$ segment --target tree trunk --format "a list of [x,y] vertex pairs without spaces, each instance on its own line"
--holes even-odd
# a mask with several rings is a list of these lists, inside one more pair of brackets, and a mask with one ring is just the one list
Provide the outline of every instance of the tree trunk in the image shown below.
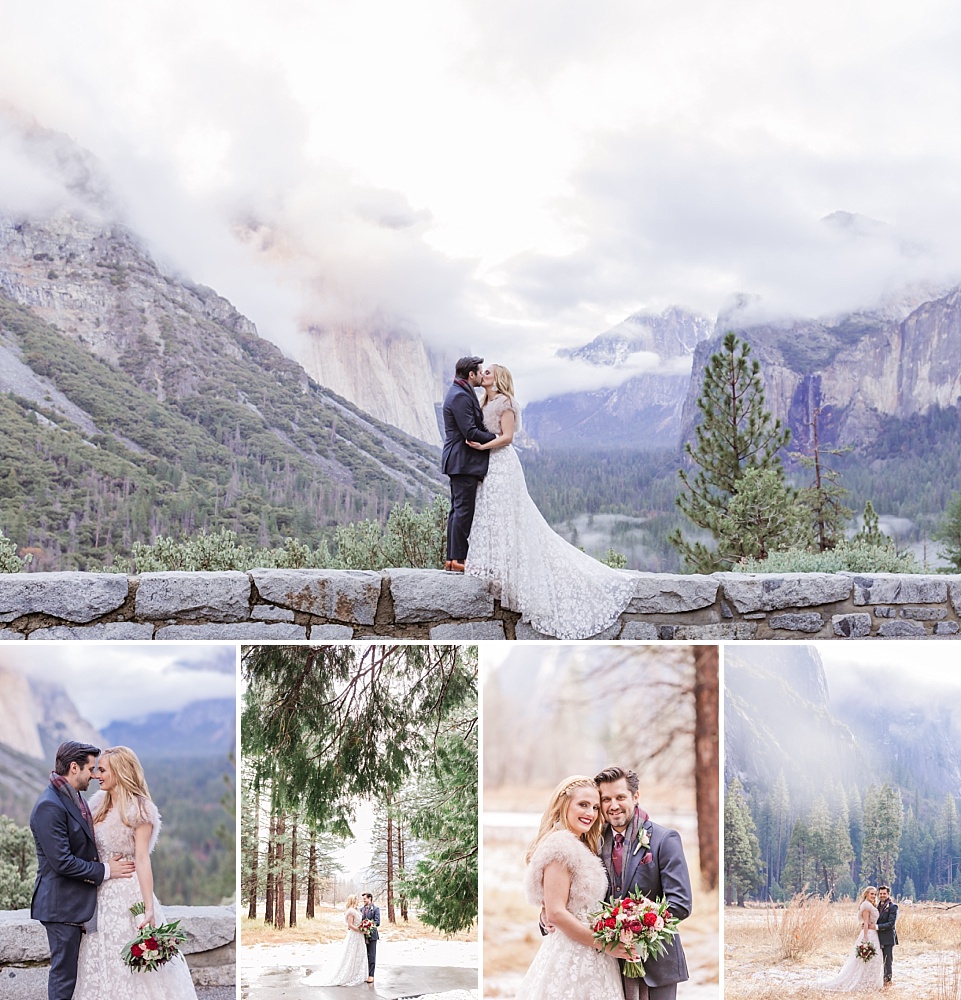
[[274,858],[276,831],[276,817],[271,809],[266,860],[266,889],[265,924],[273,925],[274,901],[274,875],[275,871]]
[[694,646],[695,674],[694,692],[695,710],[695,777],[700,868],[703,886],[710,890],[717,886],[719,865],[718,790],[719,773],[718,684],[718,646]]
[[290,854],[290,867],[291,871],[290,884],[290,902],[288,922],[289,927],[294,928],[297,924],[297,916],[296,909],[298,897],[298,877],[297,870],[298,866],[297,849],[297,818],[296,813],[292,818],[292,830]]
[[[403,878],[405,871],[404,842],[401,822],[398,819],[397,826],[397,852],[399,873]],[[400,895],[400,903],[401,917],[407,923],[409,919],[408,912],[408,902],[405,895]]]
[[310,843],[308,865],[306,900],[306,919],[313,919],[315,915],[316,871],[316,845],[314,832],[312,830]]
[[251,854],[250,873],[248,884],[249,903],[248,912],[248,919],[256,919],[257,911],[258,885],[259,855],[259,822],[259,804],[255,805],[256,816]]
[[396,923],[396,919],[394,907],[394,875],[393,822],[390,811],[391,799],[388,795],[387,830],[387,914],[389,923]]
[[284,929],[286,920],[285,911],[285,851],[286,817],[282,812],[278,817],[276,827],[277,839],[275,847],[275,888],[274,927],[278,929]]

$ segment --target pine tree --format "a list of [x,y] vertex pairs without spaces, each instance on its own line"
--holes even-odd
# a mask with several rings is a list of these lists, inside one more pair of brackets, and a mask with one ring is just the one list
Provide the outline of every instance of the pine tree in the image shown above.
[[795,894],[808,890],[814,876],[812,861],[810,854],[809,835],[806,823],[799,817],[793,825],[782,875],[781,884],[786,893]]
[[697,527],[709,532],[719,544],[714,551],[702,543],[685,541],[678,530],[669,539],[682,555],[688,568],[697,572],[708,572],[729,566],[747,554],[741,540],[723,536],[727,513],[739,481],[747,469],[772,470],[784,480],[778,452],[789,440],[789,432],[764,408],[764,391],[759,362],[749,359],[750,346],[730,331],[723,337],[722,350],[710,357],[697,403],[702,419],[695,429],[695,444],[687,443],[685,449],[688,456],[700,468],[691,477],[683,468],[679,474],[685,490],[675,499],[679,508]]
[[943,543],[939,554],[951,564],[954,572],[961,572],[961,490],[952,497],[936,530],[932,535],[933,540]]
[[803,467],[813,471],[813,482],[799,493],[801,501],[810,511],[813,518],[814,539],[818,551],[824,552],[834,548],[844,536],[844,527],[854,512],[842,502],[850,492],[840,484],[838,471],[827,466],[822,459],[824,455],[840,456],[851,449],[822,449],[820,445],[818,420],[820,415],[820,407],[812,412],[812,452],[809,456],[795,453],[791,456]]
[[903,823],[903,807],[899,791],[887,783],[879,788],[872,786],[865,795],[864,812],[864,839],[862,853],[861,873],[876,884],[883,883],[890,885],[895,881],[895,865],[898,855]]
[[736,899],[738,906],[744,906],[745,896],[762,884],[763,872],[760,849],[755,826],[744,791],[739,779],[734,778],[727,790],[724,805],[724,868],[726,900],[729,904]]

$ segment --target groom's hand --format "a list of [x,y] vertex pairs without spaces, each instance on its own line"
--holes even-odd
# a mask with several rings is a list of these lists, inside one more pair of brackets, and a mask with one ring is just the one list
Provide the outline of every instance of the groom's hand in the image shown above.
[[130,878],[133,874],[135,869],[135,865],[133,861],[125,860],[119,855],[109,860],[108,865],[111,879],[120,878]]
[[547,920],[546,910],[543,906],[539,918],[539,926],[541,934],[545,936],[554,932],[556,927]]

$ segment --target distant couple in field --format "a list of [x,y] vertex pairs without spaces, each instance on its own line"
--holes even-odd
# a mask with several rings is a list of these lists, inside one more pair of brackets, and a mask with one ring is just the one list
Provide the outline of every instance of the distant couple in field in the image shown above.
[[592,637],[613,624],[631,601],[636,581],[632,573],[611,569],[565,541],[551,529],[529,496],[523,471],[512,442],[519,427],[519,409],[510,372],[500,364],[483,367],[483,358],[470,356],[457,360],[454,380],[443,402],[445,433],[441,469],[450,479],[451,509],[448,520],[446,569],[489,579],[503,606],[520,613],[537,631],[563,640]]
[[889,886],[881,885],[876,888],[869,885],[862,894],[858,909],[860,929],[854,945],[839,974],[831,980],[821,984],[822,989],[835,992],[858,992],[875,990],[890,986],[892,981],[893,947],[898,944],[896,928],[898,906],[891,897]]
[[678,983],[689,979],[685,955],[675,927],[691,913],[693,892],[679,833],[653,822],[639,803],[639,776],[629,768],[609,767],[593,778],[572,775],[557,786],[543,815],[536,838],[527,852],[526,892],[530,903],[540,907],[544,940],[516,995],[519,1000],[675,1000]]
[[[70,740],[58,748],[51,778],[29,817],[39,859],[30,915],[45,926],[51,953],[47,1000],[197,1000],[187,963],[179,956],[140,976],[125,964],[120,955],[146,924],[156,928],[166,921],[154,893],[150,856],[161,827],[160,814],[150,796],[139,759],[128,747],[99,748]],[[98,781],[101,789],[87,802],[83,795],[92,780]],[[130,909],[139,903],[144,909],[138,916]]]

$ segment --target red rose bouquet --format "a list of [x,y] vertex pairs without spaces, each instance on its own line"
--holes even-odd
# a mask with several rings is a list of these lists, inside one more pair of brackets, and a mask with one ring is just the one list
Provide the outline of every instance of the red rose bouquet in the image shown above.
[[856,946],[856,954],[862,961],[867,962],[876,956],[877,951],[873,943],[865,941]]
[[678,933],[679,920],[670,913],[667,900],[663,898],[656,902],[646,898],[639,890],[613,903],[605,903],[597,913],[591,914],[592,928],[595,939],[601,941],[606,952],[621,944],[637,956],[635,961],[625,960],[622,970],[623,975],[629,978],[639,978],[645,975],[644,962],[664,954],[672,937]]
[[[137,936],[121,950],[121,959],[133,972],[153,972],[180,953],[178,945],[186,941],[186,935],[179,927],[180,920],[155,927],[146,924],[141,928]],[[136,916],[145,913],[144,902],[139,902],[130,907],[130,912]]]
[[359,925],[359,929],[364,936],[364,937],[369,939],[376,925],[374,923],[372,919],[363,919]]

